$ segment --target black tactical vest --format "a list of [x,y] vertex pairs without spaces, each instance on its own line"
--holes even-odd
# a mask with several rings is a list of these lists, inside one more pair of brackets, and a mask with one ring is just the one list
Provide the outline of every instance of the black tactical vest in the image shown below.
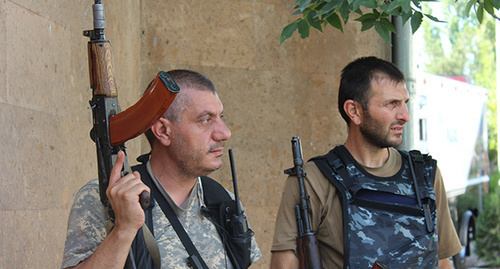
[[[204,191],[204,199],[206,206],[206,212],[202,212],[202,214],[206,213],[206,217],[210,218],[216,226],[228,256],[234,268],[248,268],[251,264],[251,239],[254,233],[250,228],[243,234],[239,234],[235,235],[229,231],[232,224],[231,216],[235,215],[236,207],[235,202],[218,182],[205,176],[201,178]],[[140,229],[131,246],[134,254],[133,261],[130,261],[131,257],[129,255],[129,264],[135,264],[137,268],[156,268],[153,260],[146,246],[146,243]],[[152,179],[147,171],[146,164],[149,159],[149,154],[138,156],[137,160],[143,164],[132,166],[132,170],[140,173],[142,181],[152,189],[153,185]],[[146,224],[152,233],[154,233],[152,213],[152,209],[156,203],[154,199],[155,195],[152,193],[151,198],[150,207],[145,210]]]
[[[427,155],[423,155],[416,151],[408,152],[400,151],[403,161],[402,169],[392,177],[383,178],[371,175],[357,163],[344,146],[338,146],[326,155],[317,157],[312,159],[323,173],[337,189],[342,204],[343,220],[344,268],[371,268],[376,261],[381,262],[391,268],[438,268],[438,236],[436,230],[436,200],[433,186],[436,167],[436,161]],[[410,155],[412,160],[410,165]]]

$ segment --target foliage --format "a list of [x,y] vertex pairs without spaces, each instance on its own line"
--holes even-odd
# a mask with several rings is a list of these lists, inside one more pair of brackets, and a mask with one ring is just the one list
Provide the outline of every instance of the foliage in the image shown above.
[[496,73],[496,58],[494,49],[495,45],[495,20],[491,17],[484,18],[482,23],[475,19],[465,16],[467,6],[453,0],[441,0],[439,8],[442,12],[442,16],[447,23],[443,24],[437,24],[426,21],[422,25],[425,44],[424,49],[426,57],[425,72],[439,75],[465,75],[469,78],[471,83],[488,89],[488,96],[487,107],[488,113],[487,117],[488,133],[489,157],[492,171],[497,162],[497,149],[498,145],[497,130],[496,77],[491,75]]
[[441,0],[442,4],[439,8],[442,12],[447,23],[441,24],[423,23],[425,44],[425,51],[428,56],[428,60],[426,64],[426,72],[441,75],[465,75],[469,76],[474,84],[490,89],[496,88],[495,80],[491,78],[491,74],[495,72],[495,61],[492,60],[493,49],[495,45],[495,24],[493,19],[489,18],[485,19],[482,24],[476,20],[465,16],[466,8],[460,3],[453,0]]
[[[470,82],[488,89],[488,137],[490,162],[496,164],[497,154],[496,149],[497,145],[496,114],[497,109],[496,102],[496,78],[490,74],[495,74],[495,46],[495,30],[494,19],[490,17],[486,18],[481,22],[465,15],[468,7],[454,0],[441,0],[442,5],[441,10],[446,24],[437,24],[424,22],[422,26],[425,43],[424,48],[427,61],[425,65],[425,72],[441,75],[465,75],[470,78]],[[490,175],[490,194],[484,199],[484,209],[479,214],[476,227],[476,252],[486,262],[495,266],[500,265],[500,198],[498,192],[498,181],[499,175],[498,168],[492,167]],[[477,191],[483,186],[479,185],[468,188],[467,192],[460,197],[457,209],[461,212],[470,208],[475,208],[474,196],[477,197]]]
[[480,188],[483,188],[482,184],[479,184],[467,187],[466,192],[458,197],[460,198],[455,200],[457,200],[456,204],[457,212],[459,219],[461,219],[466,211],[470,210],[474,210],[478,208],[480,203],[479,198],[479,192]]
[[[390,19],[390,16],[397,16],[402,18],[403,24],[410,21],[413,34],[417,31],[425,17],[433,21],[439,22],[438,18],[426,13],[422,9],[422,3],[428,2],[434,0],[297,0],[293,5],[293,15],[302,15],[302,16],[286,26],[281,33],[280,44],[292,36],[296,30],[302,39],[309,37],[310,28],[313,27],[322,32],[324,26],[330,25],[338,29],[343,32],[343,25],[348,23],[352,12],[360,15],[354,20],[362,23],[361,30],[364,31],[374,28],[381,37],[391,45],[391,32],[395,33],[396,31]],[[476,15],[477,20],[482,23],[485,11],[496,18],[494,11],[500,9],[500,0],[468,0],[465,9],[467,17],[472,10]]]
[[490,192],[494,193],[496,192],[500,192],[499,185],[500,172],[497,168],[493,173],[490,174],[489,188]]
[[500,197],[499,193],[490,193],[485,199],[484,210],[479,214],[477,226],[476,253],[487,263],[492,266],[500,266]]

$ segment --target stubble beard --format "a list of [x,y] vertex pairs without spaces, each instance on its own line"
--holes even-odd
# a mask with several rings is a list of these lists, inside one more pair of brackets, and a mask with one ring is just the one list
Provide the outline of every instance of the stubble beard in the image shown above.
[[221,164],[214,168],[204,167],[200,165],[205,157],[214,149],[225,146],[223,142],[219,142],[209,147],[204,156],[195,152],[186,151],[186,147],[180,146],[176,153],[178,161],[179,170],[188,177],[195,178],[208,175],[213,172],[219,169],[223,165]]
[[[381,149],[391,147],[398,147],[402,142],[402,138],[397,141],[391,141],[390,139],[391,131],[390,131],[393,126],[400,125],[404,125],[404,122],[395,122],[390,125],[387,131],[385,131],[381,128],[382,124],[378,121],[372,118],[370,114],[366,112],[364,117],[365,121],[360,125],[360,131],[362,135],[365,139],[367,141],[372,145]],[[397,137],[401,138],[402,134]]]

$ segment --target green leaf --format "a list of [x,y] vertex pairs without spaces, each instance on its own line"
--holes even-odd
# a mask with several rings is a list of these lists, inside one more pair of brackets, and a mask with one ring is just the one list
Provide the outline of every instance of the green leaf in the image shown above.
[[354,11],[354,12],[360,15],[363,15],[363,13],[361,9],[359,8],[355,10]]
[[381,10],[384,12],[394,16],[400,16],[404,13],[402,10],[402,6],[394,2],[390,3],[392,4],[383,4],[380,6],[380,10]]
[[285,27],[283,28],[280,39],[280,45],[287,39],[291,37],[293,33],[297,30],[298,24],[296,20]]
[[332,1],[323,6],[318,12],[316,16],[317,17],[327,13],[331,11],[336,7],[341,4],[343,0],[335,0],[333,1]]
[[375,9],[379,7],[378,6],[377,1],[373,0],[361,0],[361,5],[367,8]]
[[351,10],[358,10],[360,8],[361,4],[361,0],[354,0],[351,4]]
[[[417,0],[412,0],[412,2],[417,8],[421,10],[422,8],[422,2],[426,1],[424,0],[421,1]],[[434,0],[430,0],[433,1],[434,3]]]
[[298,31],[301,38],[304,39],[308,37],[309,35],[309,29],[310,27],[308,23],[304,20],[300,20],[298,23]]
[[340,7],[339,12],[344,21],[344,25],[345,24],[348,22],[350,13],[351,12],[349,8],[349,4],[346,3],[348,2],[343,2],[343,3]]
[[384,24],[378,21],[376,21],[374,27],[378,34],[387,42],[392,45],[391,41],[391,37],[390,30],[386,28]]
[[482,5],[480,5],[476,7],[476,15],[478,20],[480,24],[482,23],[484,14],[484,10]]
[[322,15],[321,18],[318,19],[322,21],[322,23],[327,24],[326,19],[328,17],[334,13],[335,13],[335,9],[330,10],[328,13]]
[[413,34],[417,31],[421,24],[423,20],[423,15],[421,12],[415,11],[415,12],[411,18],[411,22],[412,34]]
[[329,24],[338,29],[343,33],[343,28],[341,20],[337,13],[334,13],[332,14],[326,18],[326,20]]
[[378,14],[371,13],[367,13],[361,16],[356,19],[355,20],[355,21],[359,21],[361,22],[365,20],[371,19],[375,20],[379,18],[381,16]]
[[399,7],[397,8],[387,12],[383,12],[385,13],[393,16],[401,16],[405,13],[402,9],[402,7]]
[[321,21],[317,19],[316,18],[316,12],[312,10],[308,13],[306,20],[309,24],[311,26],[317,29],[322,32]]
[[361,21],[362,25],[361,31],[365,31],[371,29],[374,25],[376,21],[377,20],[371,19],[367,19],[365,20]]
[[442,21],[439,19],[429,14],[424,14],[425,16],[435,22],[445,22],[443,21]]
[[405,25],[408,20],[412,17],[413,13],[413,12],[411,9],[410,12],[402,14],[401,16],[402,20],[402,24]]
[[390,3],[385,11],[385,12],[389,12],[397,8],[401,7],[401,4],[402,0],[395,0]]
[[299,6],[300,11],[303,12],[311,2],[311,0],[301,0]]
[[395,30],[394,26],[390,20],[386,18],[381,18],[380,21],[387,29],[394,33],[396,33],[396,28]]
[[492,5],[496,8],[494,9],[500,9],[500,0],[491,0]]
[[476,4],[478,0],[470,0],[467,4],[466,6],[465,13],[467,17],[469,17],[470,11],[472,7]]
[[401,4],[402,9],[404,13],[408,13],[410,11],[411,1],[409,0],[403,0]]
[[491,0],[485,0],[483,1],[484,7],[484,9],[490,14],[494,15],[495,11],[494,13],[494,8],[493,4]]

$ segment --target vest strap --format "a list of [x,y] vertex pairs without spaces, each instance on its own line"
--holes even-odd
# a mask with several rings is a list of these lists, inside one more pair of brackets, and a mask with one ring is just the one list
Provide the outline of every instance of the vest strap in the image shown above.
[[[203,191],[203,198],[206,206],[202,206],[201,213],[215,225],[223,243],[226,253],[235,269],[247,268],[251,265],[250,252],[251,252],[250,241],[254,233],[250,228],[242,237],[234,238],[228,233],[227,229],[231,224],[227,218],[228,214],[234,211],[235,203],[224,187],[214,180],[208,177],[204,176],[200,178]],[[195,247],[173,211],[159,191],[157,187],[153,182],[146,168],[146,164],[149,159],[149,154],[138,156],[137,160],[143,164],[141,164],[133,167],[134,171],[140,172],[142,181],[151,188],[152,206],[156,200],[162,210],[171,223],[188,253],[190,256],[188,259],[189,265],[195,268],[208,268],[208,267]],[[152,216],[150,221],[147,225],[151,231],[153,228]],[[172,212],[171,218],[167,215],[166,211],[168,211],[167,206]],[[162,207],[162,199],[166,205],[164,210]],[[180,228],[173,223],[178,221]],[[193,246],[188,249],[187,245]]]
[[[154,262],[155,266],[156,269],[160,269],[161,267],[161,260],[158,246],[156,242],[152,233],[146,224],[145,222],[141,228],[145,243],[148,250]],[[106,223],[106,234],[110,233],[114,226],[114,222],[112,220],[108,219]]]
[[[188,265],[196,269],[201,268],[208,269],[208,267],[204,261],[185,230],[171,207],[163,196],[158,189],[155,184],[151,182],[150,187],[152,193],[151,194],[156,202],[158,203],[161,209],[171,224],[189,255],[188,260]],[[147,181],[149,179],[142,179]]]
[[[372,208],[377,208],[384,211],[398,212],[404,214],[425,217],[425,223],[421,227],[429,233],[435,232],[430,206],[426,201],[421,201],[420,197],[429,197],[428,187],[433,187],[432,182],[429,183],[424,173],[428,165],[434,169],[429,173],[433,178],[435,173],[435,161],[429,156],[423,155],[419,152],[413,152],[409,153],[399,151],[408,161],[412,175],[410,177],[415,188],[415,192],[419,203],[418,207],[403,206],[396,204],[384,204],[361,199],[356,200],[353,194],[362,186],[358,184],[358,179],[351,177],[347,167],[352,161],[349,153],[344,146],[337,146],[326,155],[314,157],[309,161],[313,161],[322,173],[336,188],[341,204],[343,213],[342,224],[343,224],[344,254],[344,269],[349,264],[351,255],[355,252],[351,253],[348,242],[349,217],[346,215],[350,206],[360,206]],[[339,181],[338,177],[342,178]]]

